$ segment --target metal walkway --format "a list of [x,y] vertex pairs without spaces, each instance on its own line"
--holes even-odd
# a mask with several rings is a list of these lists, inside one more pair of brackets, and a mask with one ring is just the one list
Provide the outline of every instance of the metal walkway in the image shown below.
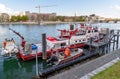
[[75,67],[62,73],[56,75],[48,78],[49,79],[79,79],[85,75],[100,67],[113,60],[117,58],[118,57],[120,57],[120,49],[118,50],[117,50],[113,52],[110,53],[98,58],[93,60],[81,65]]

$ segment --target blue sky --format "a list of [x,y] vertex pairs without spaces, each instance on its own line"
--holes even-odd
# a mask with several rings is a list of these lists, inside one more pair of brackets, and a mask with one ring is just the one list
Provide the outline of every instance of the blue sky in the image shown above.
[[13,14],[22,11],[24,12],[25,11],[38,12],[38,9],[34,7],[38,6],[36,5],[45,6],[55,5],[57,6],[47,7],[41,7],[41,12],[44,13],[48,13],[55,12],[58,14],[56,15],[61,15],[74,16],[76,12],[76,15],[86,15],[95,14],[101,16],[107,17],[120,18],[120,0],[0,0],[0,12],[5,12]]

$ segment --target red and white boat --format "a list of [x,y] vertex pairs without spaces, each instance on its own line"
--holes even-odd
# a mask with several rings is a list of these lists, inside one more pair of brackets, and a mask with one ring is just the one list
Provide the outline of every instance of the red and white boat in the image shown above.
[[[47,37],[46,39],[47,45],[46,49],[47,48],[46,52],[48,57],[49,56],[51,55],[51,52],[56,52],[56,51],[60,52],[65,50],[67,48],[73,49],[75,48],[79,48],[84,46],[84,42],[86,42],[90,39],[88,38],[94,37],[98,37],[99,35],[98,27],[97,29],[96,27],[94,28],[90,26],[86,26],[83,24],[81,24],[78,26],[74,24],[75,25],[70,25],[70,28],[67,30],[63,29],[65,30],[58,30],[61,32],[59,37]],[[36,47],[37,49],[38,57],[41,57],[42,55],[42,47],[41,43],[37,44],[25,44],[25,40],[24,40],[23,36],[21,36],[17,31],[16,33],[13,29],[9,29],[11,30],[20,37],[21,37],[22,41],[21,46],[18,47],[19,50],[18,57],[24,60],[25,61],[35,58],[36,54]]]
[[3,41],[3,45],[2,49],[0,53],[4,58],[8,58],[15,57],[17,55],[18,51],[18,49],[15,43],[14,39],[9,39],[11,40],[5,39],[4,43]]
[[48,65],[50,62],[50,64],[57,65],[65,63],[73,60],[78,58],[79,57],[83,55],[83,49],[77,48],[71,50],[68,48],[66,48],[64,52],[62,52],[51,55],[50,59],[48,60],[47,61]]

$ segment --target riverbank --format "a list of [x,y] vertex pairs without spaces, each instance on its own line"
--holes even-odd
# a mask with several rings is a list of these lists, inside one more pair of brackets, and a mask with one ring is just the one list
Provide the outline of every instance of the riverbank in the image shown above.
[[120,68],[120,61],[116,63],[110,67],[103,71],[97,74],[90,79],[119,79],[120,77],[120,72],[119,74]]
[[86,23],[84,22],[63,22],[55,21],[57,22],[51,21],[44,21],[39,24],[37,23],[39,22],[0,22],[0,25],[13,24],[13,25],[16,24],[20,24],[31,25],[43,25],[56,24],[63,24],[76,23]]

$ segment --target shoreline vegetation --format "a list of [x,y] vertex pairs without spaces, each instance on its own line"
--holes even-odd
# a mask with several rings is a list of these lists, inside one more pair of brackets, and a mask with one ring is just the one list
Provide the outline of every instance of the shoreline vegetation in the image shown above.
[[20,24],[31,25],[43,25],[56,24],[67,24],[71,23],[69,24],[76,23],[86,23],[84,22],[67,22],[55,21],[46,21],[44,22],[40,22],[42,23],[38,24],[38,22],[0,22],[0,25],[5,25],[9,24],[7,25],[11,24],[13,25],[16,24]]

